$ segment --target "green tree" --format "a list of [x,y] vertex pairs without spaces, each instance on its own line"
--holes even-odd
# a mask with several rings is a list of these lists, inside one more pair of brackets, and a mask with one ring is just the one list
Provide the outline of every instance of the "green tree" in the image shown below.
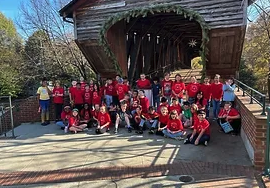
[[239,78],[240,81],[253,88],[257,87],[256,86],[257,79],[255,75],[253,70],[249,67],[248,66],[245,61],[244,59],[241,59],[240,65]]

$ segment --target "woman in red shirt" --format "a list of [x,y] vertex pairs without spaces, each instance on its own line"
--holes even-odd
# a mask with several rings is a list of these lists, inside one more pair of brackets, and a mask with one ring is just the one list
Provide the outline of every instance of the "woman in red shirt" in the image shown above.
[[96,131],[97,134],[102,134],[109,131],[109,127],[111,123],[111,119],[109,113],[106,112],[106,108],[105,106],[101,106],[100,109],[100,113],[98,115],[98,125]]
[[172,101],[172,103],[169,107],[169,112],[174,111],[172,110],[176,110],[178,114],[179,117],[182,112],[182,109],[179,103],[178,102],[177,98],[173,98]]
[[63,87],[60,86],[60,81],[56,81],[55,84],[55,86],[52,93],[54,105],[55,105],[55,120],[56,122],[61,121],[61,114],[64,101],[63,95],[64,97],[64,91]]
[[85,127],[87,127],[87,124],[81,124],[79,115],[77,114],[79,114],[79,110],[77,109],[73,109],[72,114],[72,115],[69,119],[69,131],[74,132],[76,134],[78,132],[89,130]]
[[[239,113],[236,109],[232,108],[232,103],[230,102],[225,102],[224,107],[219,113],[218,117],[218,121],[219,125],[222,123],[229,122],[233,129],[233,131],[231,133],[234,135],[238,135],[240,133],[241,127],[241,118]],[[223,129],[220,130],[223,131]]]
[[175,78],[175,82],[173,84],[172,91],[173,97],[179,98],[178,99],[179,103],[182,104],[183,100],[183,94],[185,89],[185,85],[182,80],[182,78],[180,74],[176,74]]
[[198,113],[198,121],[196,121],[194,125],[194,129],[192,133],[188,135],[187,134],[187,138],[184,142],[184,144],[186,144],[190,143],[196,145],[202,144],[206,146],[210,140],[210,126],[209,122],[205,119],[206,115],[206,114],[203,110],[199,110]]
[[164,136],[163,132],[164,126],[165,128],[169,120],[168,108],[164,106],[161,108],[161,112],[159,116],[158,129],[156,132],[156,135]]
[[202,91],[203,95],[203,97],[206,101],[206,105],[205,109],[206,113],[206,118],[209,118],[210,103],[211,99],[211,84],[208,82],[210,81],[208,77],[207,76],[204,80],[204,82],[205,83],[201,84],[200,90]]
[[184,133],[182,123],[180,119],[178,118],[177,111],[175,111],[175,110],[171,112],[170,115],[167,125],[162,130],[165,138],[166,137],[172,138],[178,140],[183,140],[182,135],[183,137]]
[[191,103],[189,104],[193,104],[195,101],[196,95],[200,90],[200,85],[201,84],[197,83],[196,77],[194,76],[192,76],[191,79],[191,83],[187,85],[186,89],[187,93],[186,91],[186,96],[187,100]]

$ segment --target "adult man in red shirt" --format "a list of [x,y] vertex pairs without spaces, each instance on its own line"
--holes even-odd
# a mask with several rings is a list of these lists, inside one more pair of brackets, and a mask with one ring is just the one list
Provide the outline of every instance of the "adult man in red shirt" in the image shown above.
[[169,73],[165,73],[164,78],[165,79],[161,82],[162,92],[162,96],[166,98],[167,98],[167,100],[169,104],[171,103],[171,99],[172,91],[173,82],[174,81],[170,80],[170,75]]
[[204,80],[204,82],[205,83],[201,84],[200,90],[203,94],[204,99],[207,101],[206,108],[205,106],[206,114],[206,118],[209,118],[210,103],[211,99],[211,84],[209,83],[210,81],[208,77],[207,76]]
[[195,100],[197,94],[200,90],[200,85],[201,84],[197,83],[197,80],[195,76],[192,76],[191,79],[191,83],[187,85],[186,89],[187,93],[186,92],[186,97],[190,104],[192,104],[196,101]]
[[216,121],[217,118],[220,110],[221,100],[223,93],[223,89],[222,91],[223,84],[219,82],[220,78],[220,75],[216,74],[214,78],[214,83],[211,84],[211,93],[212,99],[213,111],[214,119],[212,120]]
[[81,89],[81,85],[82,84],[78,83],[76,85],[76,90],[74,90],[73,95],[73,99],[75,108],[79,110],[79,113],[83,107],[84,99],[84,93]]

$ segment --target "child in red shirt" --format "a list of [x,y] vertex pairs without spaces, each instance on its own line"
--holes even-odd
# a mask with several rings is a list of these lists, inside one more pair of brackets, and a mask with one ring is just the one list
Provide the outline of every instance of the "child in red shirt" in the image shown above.
[[191,127],[189,128],[193,129],[194,127],[194,123],[195,125],[196,121],[198,121],[198,114],[197,116],[198,106],[196,104],[192,104],[190,109],[192,114],[192,116]]
[[84,91],[85,89],[86,83],[83,77],[80,77],[81,90]]
[[169,108],[169,112],[174,111],[172,110],[176,110],[178,114],[178,116],[180,116],[182,112],[182,109],[179,103],[178,102],[177,98],[173,98],[172,101],[171,107],[170,105]]
[[163,128],[163,131],[164,137],[168,137],[171,138],[178,140],[183,140],[182,136],[185,134],[183,130],[184,130],[183,127],[181,120],[179,119],[176,111],[175,110],[171,112],[170,113],[170,114],[168,122],[166,126],[166,127]]
[[94,105],[99,104],[100,106],[101,102],[101,99],[98,85],[96,84],[94,84],[94,88],[92,98],[92,105]]
[[207,146],[209,141],[210,141],[210,126],[209,122],[205,119],[206,115],[206,114],[203,110],[199,110],[201,111],[198,111],[198,121],[195,122],[194,127],[193,133],[192,133],[188,135],[187,134],[187,138],[184,142],[184,144],[186,144],[190,143],[196,145],[202,144],[206,146]]
[[136,133],[143,134],[143,128],[144,124],[146,125],[149,130],[150,128],[149,134],[153,134],[155,133],[155,129],[157,129],[158,119],[159,116],[158,113],[155,112],[155,108],[152,106],[151,105],[148,109],[148,113],[143,113],[141,117],[141,121],[139,127],[139,131]]
[[198,91],[195,101],[196,106],[197,104],[198,110],[205,110],[207,104],[207,100],[205,99],[202,91],[200,91],[199,93]]
[[211,84],[209,82],[209,78],[206,77],[204,80],[204,81],[203,85],[202,83],[200,89],[202,91],[203,95],[203,97],[206,101],[206,105],[205,109],[206,113],[206,118],[209,118],[210,103],[211,99]]
[[151,88],[151,84],[149,80],[147,79],[146,78],[145,74],[140,74],[140,78],[137,82],[137,88],[140,89],[150,89]]
[[136,90],[134,90],[132,94],[132,96],[130,106],[131,113],[134,114],[136,110],[140,103],[138,95],[138,91]]
[[120,78],[116,87],[116,91],[118,96],[118,100],[121,101],[123,99],[124,99],[125,96],[128,92],[128,88],[127,86],[123,84],[123,79]]
[[109,127],[111,123],[111,121],[109,113],[106,112],[106,108],[107,107],[103,106],[101,107],[100,108],[100,113],[98,115],[98,125],[96,130],[96,134],[102,134],[108,131],[109,131]]
[[186,89],[187,93],[186,94],[187,102],[188,100],[190,104],[193,104],[195,100],[196,96],[196,95],[200,90],[200,85],[201,84],[197,83],[196,77],[194,76],[192,76],[191,79],[191,83],[187,85]]
[[133,119],[135,123],[135,124],[134,128],[138,130],[139,130],[139,125],[141,121],[142,111],[142,110],[141,106],[138,106],[135,110],[134,114],[133,115]]
[[86,123],[88,128],[92,127],[91,126],[91,120],[90,122],[91,118],[91,110],[88,103],[86,103],[85,102],[84,107],[81,111],[80,113],[81,121],[81,122]]
[[73,98],[75,109],[76,107],[79,111],[83,108],[84,100],[84,93],[81,89],[81,85],[82,84],[78,83],[76,85],[76,90],[73,91]]
[[164,106],[161,108],[161,112],[159,116],[158,129],[156,132],[156,135],[164,136],[163,132],[164,126],[165,128],[169,120],[168,108]]
[[91,106],[92,102],[92,93],[88,84],[85,85],[84,96],[84,102]]
[[74,90],[76,90],[77,81],[72,81],[72,85],[69,89],[69,96],[71,107],[73,107],[74,103],[73,98],[74,100],[74,95],[73,97],[74,93]]
[[217,118],[220,110],[221,100],[223,93],[223,85],[220,81],[219,83],[220,77],[220,75],[216,74],[214,78],[214,83],[211,84],[211,93],[212,99],[213,111],[214,119],[213,118],[214,122]]
[[61,114],[64,101],[63,95],[64,97],[64,91],[63,87],[60,86],[60,82],[58,81],[56,81],[55,86],[52,92],[53,100],[53,101],[55,105],[55,120],[56,122],[61,120]]
[[70,106],[65,106],[64,109],[64,111],[62,111],[61,116],[61,121],[56,122],[56,125],[60,126],[63,131],[65,127],[66,126],[68,125],[69,118],[73,115],[72,114]]
[[85,129],[85,131],[89,129],[86,129],[87,125],[88,124],[81,124],[79,114],[78,116],[79,112],[78,109],[73,109],[72,114],[72,115],[69,119],[69,131],[74,132],[76,134],[78,132],[84,131]]
[[139,93],[139,98],[140,104],[142,108],[142,112],[145,113],[147,113],[149,106],[150,105],[149,102],[148,98],[145,96],[145,91],[144,90],[140,90]]
[[113,83],[111,78],[108,78],[106,83],[105,86],[105,95],[106,103],[107,107],[109,107],[113,101],[114,87]]
[[162,96],[166,98],[167,98],[168,103],[170,104],[171,102],[172,90],[173,82],[174,81],[170,80],[170,75],[169,73],[165,73],[164,77],[165,77],[163,81],[161,82],[162,92]]
[[97,104],[94,106],[94,110],[91,111],[91,118],[92,116],[91,121],[91,126],[92,124],[95,128],[97,126],[98,122],[98,115],[100,111],[100,106],[101,105]]
[[160,115],[161,111],[162,106],[163,107],[167,107],[168,110],[169,106],[169,105],[167,101],[167,98],[163,97],[161,99],[161,103],[157,110],[157,111]]
[[185,90],[185,85],[182,81],[182,78],[180,74],[176,74],[175,78],[175,82],[173,84],[172,91],[173,97],[179,98],[178,99],[179,103],[182,104],[183,100],[182,101],[183,97],[183,94]]

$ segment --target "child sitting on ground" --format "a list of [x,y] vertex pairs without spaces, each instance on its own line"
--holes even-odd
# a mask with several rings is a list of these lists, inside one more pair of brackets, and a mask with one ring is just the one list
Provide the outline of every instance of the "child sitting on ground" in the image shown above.
[[111,103],[109,109],[109,113],[111,120],[112,124],[115,124],[116,120],[117,110],[117,106],[113,103]]
[[143,134],[143,128],[144,124],[150,129],[149,134],[154,134],[155,132],[156,127],[157,129],[158,119],[158,115],[159,117],[158,113],[155,112],[155,108],[152,106],[150,106],[148,110],[148,113],[143,113],[141,117],[141,121],[139,127],[139,131],[136,133]]
[[198,110],[205,110],[207,104],[207,100],[205,98],[204,100],[203,92],[201,91],[199,92],[198,92],[196,96],[195,103],[198,107]]
[[131,102],[130,105],[130,109],[133,116],[134,114],[136,111],[136,110],[140,103],[139,101],[138,92],[137,90],[134,90],[132,94]]
[[168,110],[169,106],[167,98],[163,97],[161,98],[161,102],[157,110],[157,114],[158,112],[160,115],[161,111],[161,108],[165,106],[165,108],[166,106]]
[[178,117],[179,115],[181,119],[181,117],[182,109],[179,103],[177,98],[172,98],[172,104],[170,105],[168,111],[169,109],[169,113],[170,112],[174,110],[176,110],[178,114]]
[[136,109],[133,115],[134,128],[137,130],[139,130],[139,125],[141,121],[142,109],[140,105],[139,105]]
[[202,144],[206,146],[210,140],[210,126],[209,122],[205,119],[206,115],[205,111],[201,110],[199,110],[198,113],[198,122],[197,120],[194,124],[194,128],[193,133],[189,134],[184,142],[184,144],[186,144],[190,143],[196,145]]
[[[91,121],[91,110],[88,103],[86,103],[85,102],[84,107],[81,111],[80,113],[81,121],[81,122],[86,123],[88,128],[90,128],[92,125],[90,119]],[[87,89],[87,85],[86,84],[85,90]]]
[[117,112],[116,118],[115,129],[115,134],[119,133],[118,132],[118,129],[119,125],[122,126],[127,126],[129,134],[131,131],[132,133],[132,128],[130,124],[130,118],[132,118],[132,117],[128,110],[127,109],[127,104],[125,102],[121,102],[120,105],[121,105],[121,109]]
[[63,121],[59,121],[55,124],[59,126],[60,126],[63,131],[67,125],[68,127],[68,123],[69,119],[72,115],[71,107],[70,106],[66,106],[65,105],[64,110],[61,114],[61,120]]
[[91,114],[91,118],[92,116],[90,123],[91,121],[91,126],[96,127],[98,123],[98,115],[100,111],[100,105],[99,104],[95,104],[94,106],[94,110],[92,110]]
[[163,132],[164,126],[165,128],[169,120],[169,116],[167,107],[163,106],[161,109],[161,114],[159,115],[158,130],[156,131],[156,135],[164,136]]
[[190,103],[187,101],[183,103],[182,112],[182,122],[184,126],[184,127],[188,127],[192,126],[192,115],[190,107]]
[[145,113],[149,112],[148,111],[149,105],[149,100],[145,95],[145,91],[144,90],[140,90],[139,93],[139,98],[140,104],[142,108],[142,112]]
[[185,133],[184,134],[182,123],[180,119],[178,117],[177,112],[176,110],[172,110],[174,111],[170,112],[170,116],[167,124],[163,129],[162,127],[163,131],[164,137],[167,137],[172,138],[178,140],[183,140],[183,137],[182,137]]
[[190,109],[192,114],[192,124],[190,128],[193,128],[195,122],[198,121],[198,114],[197,116],[198,106],[196,104],[192,104]]
[[98,115],[98,125],[96,131],[97,134],[102,134],[108,131],[109,131],[109,127],[111,123],[110,115],[106,112],[106,108],[105,106],[101,106],[100,109],[100,113]]
[[84,124],[81,124],[79,115],[77,114],[79,114],[79,110],[75,108],[74,110],[73,108],[72,115],[69,119],[69,129],[68,127],[69,131],[70,131],[76,134],[78,132],[86,131],[89,129],[86,129],[87,125],[88,124],[82,123]]

